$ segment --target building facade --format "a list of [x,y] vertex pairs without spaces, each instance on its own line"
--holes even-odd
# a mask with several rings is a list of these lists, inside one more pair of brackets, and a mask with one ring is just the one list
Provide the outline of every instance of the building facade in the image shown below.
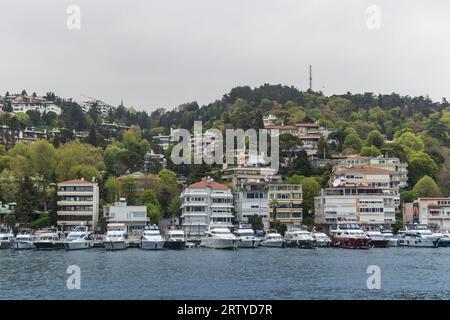
[[442,230],[450,230],[450,197],[426,197],[424,198],[419,198],[411,203],[407,203],[403,206],[404,208],[403,216],[405,222],[418,222],[426,224],[430,226],[438,228]]
[[185,188],[181,194],[182,201],[181,210],[181,225],[187,236],[203,236],[209,227],[217,226],[231,228],[234,220],[233,211],[233,196],[230,189],[225,185],[209,179],[192,184]]
[[303,201],[302,186],[298,184],[278,184],[267,184],[269,207],[269,223],[279,223],[286,224],[289,230],[290,229],[300,228],[303,222]]
[[149,221],[147,214],[147,206],[131,206],[127,205],[126,199],[122,198],[113,205],[104,206],[103,213],[104,217],[106,218],[108,223],[121,223],[126,224],[129,231],[142,231]]
[[57,225],[64,231],[70,231],[76,226],[83,224],[87,226],[93,231],[97,231],[99,208],[99,189],[97,184],[83,180],[71,180],[59,183],[57,193],[58,198],[57,205]]

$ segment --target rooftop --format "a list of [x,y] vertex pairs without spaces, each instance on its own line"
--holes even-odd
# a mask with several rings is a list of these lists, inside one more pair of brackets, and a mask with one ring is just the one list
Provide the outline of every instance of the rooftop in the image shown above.
[[225,190],[229,189],[228,186],[225,185],[217,182],[213,180],[203,180],[196,183],[190,185],[189,188],[210,188],[214,190]]

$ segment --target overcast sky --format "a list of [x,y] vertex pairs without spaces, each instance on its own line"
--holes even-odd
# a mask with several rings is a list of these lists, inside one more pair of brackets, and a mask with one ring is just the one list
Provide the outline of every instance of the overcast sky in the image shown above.
[[[0,0],[0,94],[25,90],[41,94],[52,91],[61,96],[81,99],[81,94],[98,98],[115,105],[123,98],[125,105],[150,111],[158,107],[172,108],[182,103],[195,100],[204,104],[219,98],[233,87],[240,85],[258,86],[265,83],[293,85],[302,90],[308,88],[308,65],[313,64],[313,89],[330,94],[350,92],[398,93],[412,95],[430,95],[433,99],[450,98],[450,0],[397,0],[393,1],[337,0],[132,0],[125,1],[110,0]],[[81,11],[81,30],[69,30],[66,25],[69,15],[66,11],[71,4],[78,5]],[[381,20],[376,20],[376,13],[366,11],[371,4],[379,7]]]

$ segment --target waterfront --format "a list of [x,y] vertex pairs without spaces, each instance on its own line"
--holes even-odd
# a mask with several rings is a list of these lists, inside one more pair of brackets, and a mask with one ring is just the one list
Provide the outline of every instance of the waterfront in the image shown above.
[[[351,250],[331,248],[319,248],[315,250],[263,248],[229,251],[198,248],[175,251],[168,250],[147,252],[136,248],[118,252],[109,252],[98,248],[80,251],[28,251],[0,250],[0,299],[232,299],[443,299],[450,299],[450,275],[447,271],[450,260],[450,248],[403,248],[399,247],[364,250]],[[66,281],[69,276],[66,272],[68,265],[78,265],[81,270],[81,290],[70,290],[66,288]],[[369,276],[366,272],[368,265],[378,265],[381,269],[381,290],[369,290],[365,284]]]

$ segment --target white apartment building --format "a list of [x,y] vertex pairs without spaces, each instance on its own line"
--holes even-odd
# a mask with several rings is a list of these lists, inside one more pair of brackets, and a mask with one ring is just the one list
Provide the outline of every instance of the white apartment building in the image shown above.
[[182,223],[182,228],[185,232],[187,236],[203,236],[210,226],[218,226],[231,228],[233,221],[233,196],[230,189],[225,185],[219,183],[210,179],[198,182],[191,185],[184,189],[181,195],[182,201],[181,209],[182,213],[181,217]]
[[339,221],[344,220],[344,221],[355,222],[364,225],[374,225],[393,224],[395,221],[395,214],[400,202],[399,196],[385,192],[379,188],[364,186],[352,186],[347,185],[331,188],[326,188],[321,190],[321,195],[315,198],[315,223],[325,225],[329,228],[333,226]]
[[401,180],[400,177],[400,173],[387,170],[376,167],[360,166],[356,166],[352,167],[336,167],[332,175],[333,186],[343,185],[360,185],[383,189],[390,193],[399,194],[399,189]]
[[113,205],[104,206],[103,213],[104,217],[107,219],[108,223],[121,223],[126,224],[129,231],[138,231],[143,230],[146,225],[148,224],[149,220],[147,216],[147,206],[131,206],[127,205],[126,199],[122,198]]
[[51,101],[47,101],[46,98],[29,96],[18,95],[11,99],[11,106],[14,113],[25,113],[28,111],[34,110],[38,111],[42,114],[50,112],[53,112],[59,115],[62,113],[61,107],[58,106]]
[[344,168],[359,167],[363,166],[367,167],[371,167],[383,169],[388,171],[398,173],[399,181],[398,187],[402,188],[408,185],[408,175],[407,163],[401,162],[399,158],[387,158],[382,156],[375,157],[350,156],[342,160],[336,167],[336,171]]
[[269,205],[267,185],[269,183],[280,183],[282,179],[280,175],[276,175],[275,169],[260,167],[235,167],[233,168],[224,169],[222,178],[226,179],[236,187],[235,195],[235,203],[236,217],[240,223],[247,223],[249,217],[256,215],[260,216],[264,225],[264,229],[269,229]]
[[102,117],[107,117],[111,111],[113,111],[117,108],[104,102],[100,100],[91,99],[93,100],[88,100],[84,101],[81,105],[81,107],[84,113],[86,113],[95,105]]
[[57,194],[58,198],[57,205],[57,225],[64,231],[70,231],[76,226],[83,224],[88,226],[93,232],[97,231],[97,227],[99,210],[99,188],[96,183],[83,180],[70,180],[64,182],[58,183],[58,187]]

